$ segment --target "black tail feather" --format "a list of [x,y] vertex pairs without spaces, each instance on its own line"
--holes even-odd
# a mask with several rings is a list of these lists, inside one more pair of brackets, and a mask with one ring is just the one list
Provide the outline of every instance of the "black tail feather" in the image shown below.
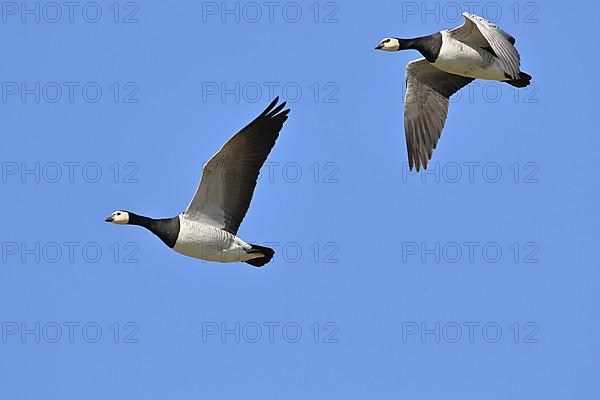
[[264,256],[258,258],[252,259],[245,262],[255,267],[261,267],[265,265],[271,261],[275,252],[273,249],[254,244],[251,243],[252,249],[248,251],[249,254],[256,253],[260,253]]
[[520,74],[519,78],[520,79],[504,81],[507,83],[515,87],[520,88],[526,87],[529,86],[531,79],[532,81],[532,76],[524,72],[520,72]]

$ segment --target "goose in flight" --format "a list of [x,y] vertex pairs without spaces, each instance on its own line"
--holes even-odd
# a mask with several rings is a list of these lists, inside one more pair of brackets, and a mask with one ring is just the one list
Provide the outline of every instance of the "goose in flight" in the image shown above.
[[277,139],[290,110],[284,109],[286,102],[276,106],[280,98],[276,98],[259,116],[231,138],[204,166],[201,181],[193,198],[185,211],[175,217],[166,219],[154,219],[138,215],[128,211],[116,210],[104,221],[116,224],[125,224],[142,226],[158,236],[167,246],[180,253],[192,257],[215,262],[245,262],[256,267],[261,267],[270,261],[274,254],[274,249],[247,243],[235,235],[249,207],[261,168]]
[[413,61],[407,65],[406,78],[406,91],[404,109],[404,122],[410,170],[414,167],[419,171],[421,167],[426,168],[439,139],[447,116],[450,96],[475,79],[493,80],[504,82],[519,88],[529,86],[532,77],[520,70],[520,56],[514,45],[516,40],[497,26],[483,18],[470,13],[463,13],[465,20],[462,26],[449,30],[443,30],[432,35],[410,39],[386,38],[379,43],[375,50],[392,51],[411,49],[419,51],[424,58]]

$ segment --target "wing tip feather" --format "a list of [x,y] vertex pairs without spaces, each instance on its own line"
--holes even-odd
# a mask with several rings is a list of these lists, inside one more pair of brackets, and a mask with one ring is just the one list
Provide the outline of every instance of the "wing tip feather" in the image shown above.
[[278,105],[280,98],[278,95],[267,107],[261,114],[257,119],[265,118],[272,119],[279,116],[287,116],[291,110],[289,109],[283,109],[287,106],[287,102],[285,101]]

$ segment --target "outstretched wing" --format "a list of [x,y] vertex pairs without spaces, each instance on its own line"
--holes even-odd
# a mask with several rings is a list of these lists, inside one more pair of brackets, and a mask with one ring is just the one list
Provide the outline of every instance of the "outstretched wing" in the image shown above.
[[436,68],[423,58],[409,63],[406,72],[406,92],[404,110],[404,122],[410,170],[415,165],[418,172],[422,164],[426,170],[428,161],[431,159],[433,151],[436,147],[446,120],[450,96],[474,80],[473,79],[445,72]]
[[274,145],[284,124],[288,117],[289,109],[284,110],[285,102],[276,106],[280,98],[276,98],[258,117],[235,135],[207,162],[203,169],[202,179],[194,197],[184,213],[187,217],[225,230],[235,235],[249,207],[261,168]]
[[494,24],[479,16],[466,12],[462,14],[465,18],[464,24],[459,27],[448,31],[452,36],[458,40],[478,46],[483,48],[490,47],[504,65],[507,74],[513,79],[519,79],[520,67],[520,56],[516,48],[514,47],[515,39],[510,35]]

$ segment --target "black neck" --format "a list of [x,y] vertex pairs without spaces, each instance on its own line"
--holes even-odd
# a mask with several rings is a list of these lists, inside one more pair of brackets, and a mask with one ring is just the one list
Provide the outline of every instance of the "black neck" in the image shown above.
[[177,216],[169,219],[154,219],[139,215],[129,212],[129,220],[128,224],[133,225],[141,226],[149,230],[161,239],[169,247],[173,248],[179,234],[179,219]]
[[404,50],[411,49],[418,50],[418,43],[420,38],[414,38],[408,39],[396,38],[399,42],[400,47],[399,50]]
[[442,36],[439,32],[434,34],[426,36],[409,39],[404,39],[396,38],[399,42],[400,46],[399,50],[413,49],[418,51],[430,62],[435,62],[440,51],[442,43]]

